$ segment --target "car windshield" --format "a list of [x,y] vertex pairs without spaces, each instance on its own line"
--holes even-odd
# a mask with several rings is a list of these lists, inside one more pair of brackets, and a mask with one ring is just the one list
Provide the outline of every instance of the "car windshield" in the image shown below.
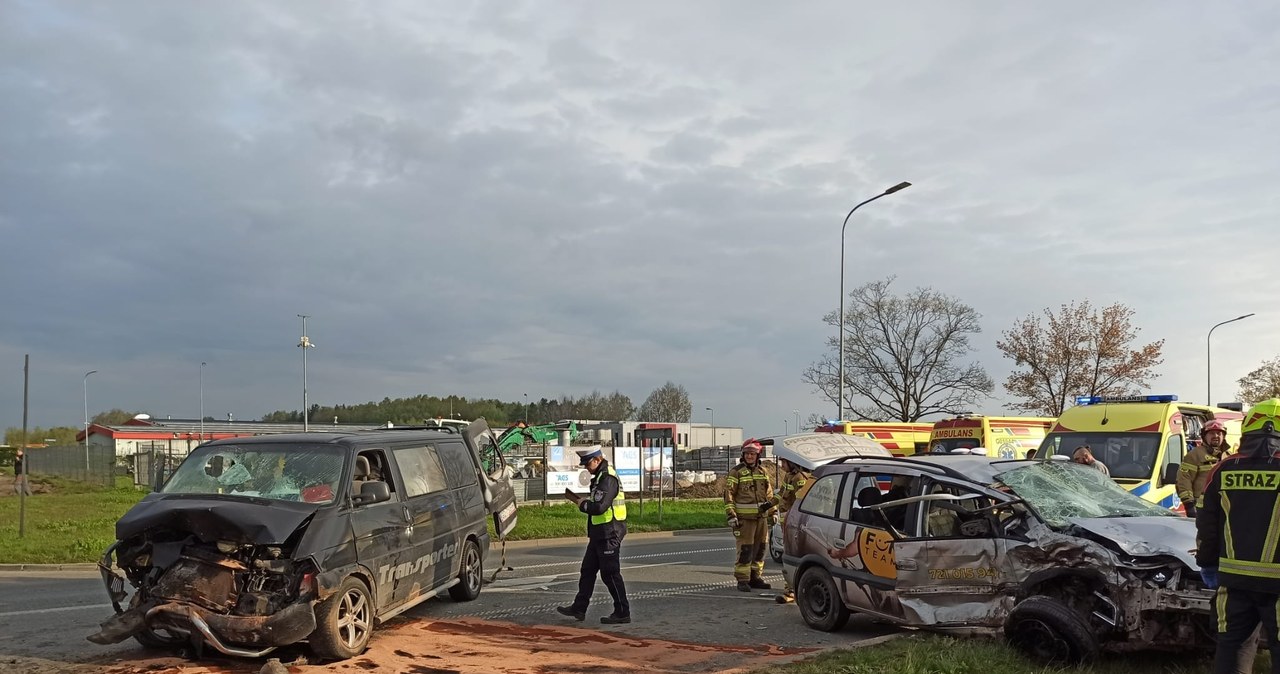
[[1091,432],[1079,432],[1052,433],[1046,436],[1036,456],[1060,455],[1070,457],[1077,448],[1087,445],[1096,460],[1100,461],[1107,467],[1112,478],[1124,480],[1151,480],[1161,438],[1159,433],[1146,432],[1138,433]]
[[1138,517],[1143,516],[1178,516],[1169,510],[1132,494],[1097,470],[1067,461],[1045,460],[1028,464],[1022,463],[1018,468],[997,474],[997,479],[1028,504],[1053,528],[1067,527],[1070,518]]
[[232,445],[199,447],[182,463],[160,491],[167,494],[225,494],[324,504],[334,501],[343,467],[344,450],[333,446],[288,444],[284,445],[253,444],[240,446]]

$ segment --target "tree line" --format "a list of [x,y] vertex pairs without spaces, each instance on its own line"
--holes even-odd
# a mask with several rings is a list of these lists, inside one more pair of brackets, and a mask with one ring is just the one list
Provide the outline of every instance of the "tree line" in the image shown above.
[[[844,320],[844,406],[855,418],[873,421],[916,421],[930,414],[955,414],[972,411],[975,405],[992,394],[995,384],[980,364],[969,360],[975,336],[981,333],[980,314],[962,301],[931,288],[917,288],[900,295],[890,292],[895,276],[861,285],[848,294]],[[1134,309],[1120,303],[1098,308],[1085,299],[1023,316],[995,342],[1003,357],[1014,361],[1014,369],[1002,385],[1014,401],[1006,407],[1019,412],[1056,417],[1078,396],[1130,396],[1147,389],[1163,359],[1164,339],[1140,344]],[[839,336],[828,338],[828,353],[805,369],[801,378],[835,404],[839,394]],[[1239,399],[1249,403],[1280,395],[1280,357],[1276,357],[1239,380]],[[826,324],[836,327],[838,311],[824,316]]]

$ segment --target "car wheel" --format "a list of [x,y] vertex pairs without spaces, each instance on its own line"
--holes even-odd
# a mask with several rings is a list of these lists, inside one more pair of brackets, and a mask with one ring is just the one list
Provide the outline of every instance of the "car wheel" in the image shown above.
[[1083,617],[1077,612],[1058,600],[1047,596],[1037,595],[1022,601],[1013,608],[1005,626],[1005,634],[1011,645],[1038,661],[1049,663],[1082,664],[1093,660],[1098,655],[1099,647],[1096,637]]
[[449,588],[450,596],[456,601],[470,601],[476,599],[480,594],[483,576],[482,559],[478,544],[472,540],[467,540],[464,544],[458,578],[460,582]]
[[374,618],[374,608],[370,591],[363,581],[355,577],[347,577],[337,591],[316,606],[316,629],[309,638],[311,650],[321,658],[338,660],[351,658],[363,652],[368,644],[373,630]]
[[184,645],[190,642],[190,636],[184,633],[167,629],[154,630],[144,626],[143,630],[133,635],[135,640],[141,645],[149,649],[164,650],[170,650]]
[[816,566],[811,566],[802,573],[797,584],[795,601],[806,623],[812,628],[826,632],[838,631],[847,623],[850,614],[839,592],[835,582],[826,570]]

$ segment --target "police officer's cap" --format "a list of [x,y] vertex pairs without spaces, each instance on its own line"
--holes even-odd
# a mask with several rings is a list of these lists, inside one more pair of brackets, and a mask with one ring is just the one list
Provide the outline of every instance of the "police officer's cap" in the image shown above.
[[575,450],[579,457],[581,466],[586,466],[592,458],[603,458],[602,448],[598,446],[594,447]]

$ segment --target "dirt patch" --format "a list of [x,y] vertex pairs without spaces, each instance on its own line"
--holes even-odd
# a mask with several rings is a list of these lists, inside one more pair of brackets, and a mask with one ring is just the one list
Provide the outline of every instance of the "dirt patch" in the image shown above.
[[76,674],[254,674],[263,671],[315,674],[327,673],[360,674],[366,672],[428,674],[553,674],[567,672],[607,672],[621,674],[679,674],[740,672],[791,661],[814,651],[767,644],[739,645],[716,645],[635,637],[607,631],[554,625],[534,626],[469,618],[453,620],[417,621],[377,635],[367,653],[349,660],[325,664],[308,664],[298,651],[279,652],[283,666],[262,660],[209,659],[197,661],[168,657],[107,664],[97,669],[72,669],[59,662],[60,668],[5,670],[44,674],[64,672]]

